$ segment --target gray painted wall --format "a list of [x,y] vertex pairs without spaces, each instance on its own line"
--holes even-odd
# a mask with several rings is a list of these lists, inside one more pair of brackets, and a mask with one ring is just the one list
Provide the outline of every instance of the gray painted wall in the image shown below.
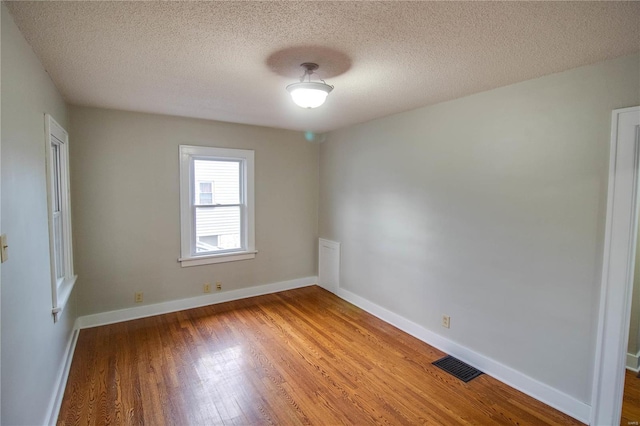
[[54,324],[51,312],[52,306],[46,192],[44,114],[49,113],[63,126],[68,127],[66,106],[51,80],[15,25],[4,4],[1,4],[2,110],[1,200],[2,232],[8,235],[9,260],[2,265],[1,332],[1,399],[1,424],[6,425],[38,425],[47,422],[47,410],[55,388],[57,376],[61,368],[65,350],[71,336],[75,314],[73,294],[59,322]]
[[[86,315],[134,306],[134,291],[144,291],[144,302],[150,304],[202,295],[204,284],[222,281],[224,291],[316,275],[318,172],[318,145],[306,142],[301,133],[260,127],[158,115],[79,107],[70,107],[70,120],[72,187],[76,271],[79,277],[77,287],[80,313]],[[179,167],[178,148],[179,144],[255,149],[256,248],[259,252],[255,259],[211,265],[182,268],[177,261],[180,255],[179,190]]]
[[[342,242],[341,286],[430,330],[519,371],[589,404],[604,230],[611,110],[640,104],[640,60],[636,54],[372,121],[332,133],[320,149],[319,236]],[[451,329],[440,327],[441,314],[451,315]]]

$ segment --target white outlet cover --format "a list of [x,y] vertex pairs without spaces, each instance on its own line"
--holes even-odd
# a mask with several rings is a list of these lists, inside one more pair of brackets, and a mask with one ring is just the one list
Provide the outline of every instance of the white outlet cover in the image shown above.
[[446,315],[443,315],[442,318],[442,326],[446,328],[450,328],[450,317]]

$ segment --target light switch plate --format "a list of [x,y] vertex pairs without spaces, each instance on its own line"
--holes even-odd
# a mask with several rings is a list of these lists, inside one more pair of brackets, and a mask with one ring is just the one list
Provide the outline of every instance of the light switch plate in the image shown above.
[[1,236],[0,234],[0,262],[4,263],[8,258],[8,251],[7,238],[6,234],[2,234]]

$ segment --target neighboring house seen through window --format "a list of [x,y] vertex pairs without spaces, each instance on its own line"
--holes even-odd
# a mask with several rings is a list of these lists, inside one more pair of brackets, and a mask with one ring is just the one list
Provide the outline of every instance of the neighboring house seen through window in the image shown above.
[[204,264],[255,258],[254,231],[253,184],[253,151],[236,149],[188,146],[180,146],[181,208],[181,266],[194,266]]

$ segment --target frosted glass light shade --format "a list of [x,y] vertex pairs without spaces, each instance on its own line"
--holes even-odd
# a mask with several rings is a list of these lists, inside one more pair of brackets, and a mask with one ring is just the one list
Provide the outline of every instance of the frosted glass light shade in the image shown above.
[[287,91],[291,94],[293,101],[299,106],[305,108],[315,108],[320,106],[325,102],[327,95],[332,91],[333,87],[324,83],[316,82],[301,82],[291,84],[286,87]]

